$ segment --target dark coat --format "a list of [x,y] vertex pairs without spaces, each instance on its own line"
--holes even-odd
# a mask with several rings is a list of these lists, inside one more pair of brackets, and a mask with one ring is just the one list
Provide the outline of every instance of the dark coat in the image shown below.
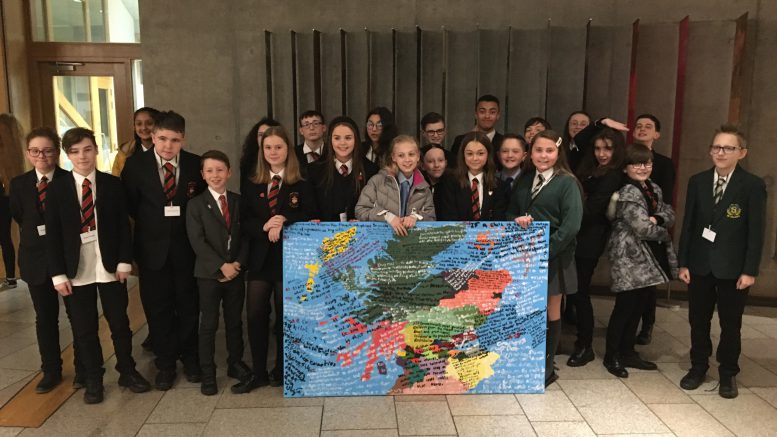
[[[753,276],[758,275],[764,239],[766,216],[766,201],[767,195],[764,180],[752,174],[737,166],[731,176],[723,196],[718,205],[714,205],[713,193],[714,187],[714,168],[692,176],[689,181],[682,230],[679,245],[679,266],[688,268],[692,274],[699,275],[713,274],[718,279],[736,279],[742,274]],[[716,234],[714,243],[702,238],[703,229],[709,225]]]
[[340,213],[346,212],[348,220],[355,219],[355,207],[360,193],[355,190],[354,177],[361,178],[362,188],[378,171],[378,167],[366,158],[361,158],[364,171],[362,175],[354,175],[353,172],[345,177],[335,171],[331,186],[327,186],[324,177],[327,167],[333,164],[326,159],[309,166],[308,180],[313,184],[318,208],[318,220],[332,222],[340,221]]
[[[451,174],[444,174],[441,178],[436,187],[434,194],[436,218],[439,221],[472,221],[472,192],[469,187],[463,188],[457,179]],[[481,208],[480,221],[500,221],[504,219],[510,192],[510,186],[497,178],[497,188],[489,190],[484,186]]]
[[583,204],[583,215],[580,229],[577,236],[576,257],[590,259],[598,259],[604,251],[611,225],[610,221],[606,215],[611,196],[621,188],[623,177],[622,171],[613,169],[603,175],[595,177],[591,176],[582,182],[585,194],[585,200]]
[[676,176],[673,162],[670,158],[654,151],[653,152],[653,167],[650,179],[661,188],[666,203],[673,206],[675,178]]

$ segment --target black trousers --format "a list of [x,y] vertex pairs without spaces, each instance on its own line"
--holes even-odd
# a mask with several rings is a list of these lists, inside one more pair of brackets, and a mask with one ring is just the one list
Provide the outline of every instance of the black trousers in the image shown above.
[[576,257],[576,267],[578,283],[578,289],[577,293],[566,296],[570,303],[575,306],[577,317],[577,339],[575,343],[577,347],[588,347],[592,346],[594,325],[594,312],[590,295],[590,288],[593,274],[598,262],[598,258],[594,259],[588,258]]
[[15,278],[15,265],[16,261],[15,256],[15,251],[11,237],[11,216],[8,196],[3,195],[0,192],[0,249],[2,249],[2,253],[6,275],[7,278]]
[[245,296],[245,284],[242,275],[228,282],[220,282],[213,279],[197,278],[200,306],[199,345],[199,357],[202,373],[206,375],[215,375],[216,365],[214,360],[215,350],[215,337],[219,322],[219,307],[221,304],[223,310],[227,350],[228,354],[227,361],[228,366],[243,360],[244,346],[242,331],[242,314]]
[[104,372],[102,352],[100,345],[98,333],[98,316],[97,303],[98,291],[104,316],[109,325],[117,361],[116,370],[122,373],[130,372],[135,369],[135,362],[132,356],[132,335],[127,314],[128,298],[126,284],[116,281],[105,283],[95,283],[83,286],[74,286],[72,294],[64,299],[70,302],[71,322],[75,342],[79,347],[79,355],[85,367],[87,380],[93,381],[97,380],[101,381]]
[[636,289],[616,293],[615,305],[611,314],[608,325],[606,343],[606,350],[605,359],[611,359],[618,355],[623,356],[630,356],[636,353],[634,349],[637,328],[642,314],[649,298],[651,290],[655,292],[655,286]]
[[657,296],[657,291],[654,286],[652,290],[648,295],[646,304],[641,317],[642,319],[642,325],[641,329],[644,330],[652,328],[654,326],[656,318]]
[[[62,363],[59,336],[59,295],[50,281],[44,284],[28,284],[29,289],[36,317],[35,322],[37,340],[42,363],[41,370],[45,373],[62,373]],[[79,358],[80,346],[74,341],[74,367],[77,374],[86,374],[86,369]],[[69,299],[63,299],[66,313],[72,325],[72,318]],[[102,352],[100,348],[99,355],[102,360]]]
[[199,369],[198,342],[197,336],[199,309],[197,288],[192,269],[183,269],[174,265],[169,256],[166,264],[159,270],[144,268],[141,263],[139,270],[140,295],[152,339],[153,350],[156,356],[155,365],[160,370],[176,370],[176,361],[180,358],[188,369]]
[[724,376],[733,376],[739,373],[738,359],[741,351],[741,333],[742,317],[749,289],[741,290],[736,289],[736,279],[718,279],[711,274],[707,275],[697,275],[691,274],[691,281],[688,288],[689,300],[689,320],[691,328],[691,357],[692,367],[696,370],[705,371],[709,368],[708,359],[712,352],[712,342],[710,336],[711,319],[716,305],[718,310],[721,332],[720,339],[715,357],[719,363],[719,375]]
[[276,317],[274,330],[276,337],[276,361],[275,368],[276,372],[282,372],[283,366],[283,320],[282,299],[283,287],[282,282],[273,282],[257,279],[248,281],[246,312],[249,342],[251,347],[252,361],[255,374],[260,378],[266,378],[267,374],[266,370],[270,332],[269,327],[271,308],[270,303],[271,294],[273,297],[276,310]]

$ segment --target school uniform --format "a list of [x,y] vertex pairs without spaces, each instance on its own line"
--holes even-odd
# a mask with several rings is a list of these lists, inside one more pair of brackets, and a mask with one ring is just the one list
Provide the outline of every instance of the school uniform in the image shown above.
[[71,324],[75,342],[80,348],[80,355],[86,371],[87,393],[96,389],[102,392],[103,360],[99,345],[97,300],[98,292],[104,316],[110,328],[117,360],[116,369],[125,377],[136,373],[132,351],[131,334],[127,312],[128,298],[126,284],[117,281],[116,272],[130,273],[132,257],[131,235],[124,191],[120,179],[97,170],[85,177],[76,173],[69,173],[56,178],[48,187],[45,216],[47,257],[52,282],[55,286],[68,281],[72,284],[72,294],[66,297],[71,307]]
[[178,357],[183,361],[185,373],[194,381],[198,380],[199,368],[197,348],[198,306],[198,296],[195,279],[193,275],[195,256],[186,234],[186,212],[188,201],[205,190],[205,183],[201,176],[199,156],[183,150],[169,162],[164,162],[154,148],[146,152],[136,154],[126,163],[122,176],[128,199],[129,211],[135,221],[134,253],[139,269],[141,299],[148,323],[156,357],[155,364],[160,371],[166,371],[164,381],[156,386],[167,390],[173,381]]
[[320,160],[324,157],[325,147],[323,143],[321,145],[317,150],[313,150],[305,141],[303,143],[295,146],[294,151],[299,164],[300,171],[303,177],[307,179],[308,175],[309,167]]
[[275,335],[277,340],[276,367],[272,373],[273,381],[278,383],[282,376],[283,363],[282,258],[282,235],[280,242],[270,242],[268,235],[263,229],[264,224],[274,215],[283,215],[286,219],[286,225],[316,217],[316,203],[313,188],[307,181],[301,180],[291,185],[282,181],[282,174],[272,175],[281,177],[278,187],[273,189],[273,183],[256,183],[249,180],[244,184],[241,201],[241,213],[242,227],[249,241],[249,251],[247,267],[249,283],[247,317],[249,339],[255,376],[262,381],[267,381],[266,367],[269,331],[269,300],[251,304],[258,296],[252,296],[256,286],[260,286],[264,292],[273,292],[276,311]]
[[468,181],[477,180],[478,182],[470,182],[466,187],[462,187],[460,182],[455,176],[447,174],[443,175],[434,194],[436,219],[440,221],[497,221],[504,220],[509,196],[509,185],[497,179],[497,186],[491,189],[484,186],[483,179],[484,173],[475,176],[468,172]]
[[238,377],[246,366],[242,363],[244,348],[242,333],[242,315],[245,296],[245,286],[242,272],[230,281],[222,282],[224,278],[220,268],[226,263],[239,262],[242,270],[248,259],[248,246],[241,228],[240,211],[240,196],[234,192],[217,193],[209,188],[189,202],[187,209],[187,234],[196,256],[194,275],[197,279],[200,305],[199,348],[199,357],[204,381],[210,377],[215,381],[216,364],[214,360],[215,348],[215,337],[219,322],[219,307],[223,306],[227,350],[228,354],[227,361],[231,376]]
[[[35,320],[36,334],[41,361],[41,369],[44,374],[61,375],[62,368],[61,351],[59,340],[59,297],[51,281],[52,274],[46,262],[47,258],[46,233],[44,214],[47,202],[49,185],[56,179],[66,176],[70,173],[58,167],[47,174],[39,173],[34,169],[12,179],[10,186],[10,207],[12,215],[20,229],[19,260],[20,276],[28,285],[36,316]],[[74,344],[74,367],[78,377],[85,376],[85,370],[79,358],[80,350],[79,344]],[[70,300],[64,299],[65,309],[69,319],[71,319]]]
[[[485,135],[491,140],[492,146],[492,157],[498,169],[501,169],[501,165],[498,156],[498,152],[504,138],[503,134],[493,130]],[[450,155],[453,159],[449,161],[450,168],[455,168],[458,162],[459,149],[463,146],[461,143],[466,133],[455,137],[451,147],[451,151]]]
[[720,200],[715,203],[715,191],[718,175],[714,167],[691,177],[688,184],[685,212],[679,246],[679,266],[689,268],[691,276],[689,287],[689,319],[691,327],[691,370],[704,375],[709,367],[708,358],[712,352],[712,343],[710,339],[710,322],[714,309],[717,304],[721,330],[720,341],[716,353],[721,379],[735,376],[739,371],[738,360],[741,349],[741,336],[740,332],[744,307],[749,289],[737,290],[736,283],[741,274],[757,276],[763,247],[766,216],[766,191],[763,179],[752,174],[737,165],[725,182]]
[[17,286],[16,281],[15,270],[16,266],[15,251],[11,235],[11,224],[12,218],[10,208],[10,200],[4,182],[0,180],[0,248],[2,248],[2,254],[6,277],[6,281],[0,286],[5,285],[12,287]]
[[[354,209],[360,193],[356,188],[354,178],[358,180],[360,186],[364,187],[369,179],[378,172],[378,167],[373,163],[365,158],[360,158],[362,162],[363,171],[358,175],[354,174],[352,160],[342,163],[335,159],[333,164],[326,160],[310,165],[308,179],[314,187],[318,212],[317,218],[323,221],[331,222],[335,221],[352,220],[356,218]],[[334,165],[335,169],[331,185],[325,180],[329,165]],[[345,165],[345,170],[341,167]]]

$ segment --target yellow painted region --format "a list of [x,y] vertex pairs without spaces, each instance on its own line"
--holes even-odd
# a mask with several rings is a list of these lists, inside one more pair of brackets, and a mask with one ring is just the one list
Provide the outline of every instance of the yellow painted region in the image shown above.
[[491,366],[499,359],[499,355],[493,352],[489,352],[485,354],[469,358],[459,359],[449,358],[446,372],[446,376],[462,382],[470,389],[476,387],[479,382],[493,375],[494,372]]
[[323,261],[328,261],[337,255],[345,251],[356,233],[356,227],[353,227],[345,231],[336,234],[330,238],[326,238],[322,241],[321,248],[324,253]]
[[308,294],[312,293],[315,285],[314,277],[318,272],[321,266],[317,263],[313,264],[305,264],[305,267],[308,271],[308,279],[306,283],[306,290],[300,298],[299,302],[305,302],[308,298]]
[[432,344],[433,339],[426,337],[422,335],[422,328],[420,325],[409,323],[403,328],[402,332],[404,336],[406,345],[414,349],[424,349],[428,347]]

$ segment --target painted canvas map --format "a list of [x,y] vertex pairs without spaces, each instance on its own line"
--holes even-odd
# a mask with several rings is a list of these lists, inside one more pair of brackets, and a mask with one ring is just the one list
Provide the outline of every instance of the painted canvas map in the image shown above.
[[544,390],[544,367],[548,242],[548,223],[540,222],[525,230],[510,222],[421,222],[405,237],[396,236],[386,223],[298,223],[284,230],[284,347],[285,397],[399,394],[536,393]]

